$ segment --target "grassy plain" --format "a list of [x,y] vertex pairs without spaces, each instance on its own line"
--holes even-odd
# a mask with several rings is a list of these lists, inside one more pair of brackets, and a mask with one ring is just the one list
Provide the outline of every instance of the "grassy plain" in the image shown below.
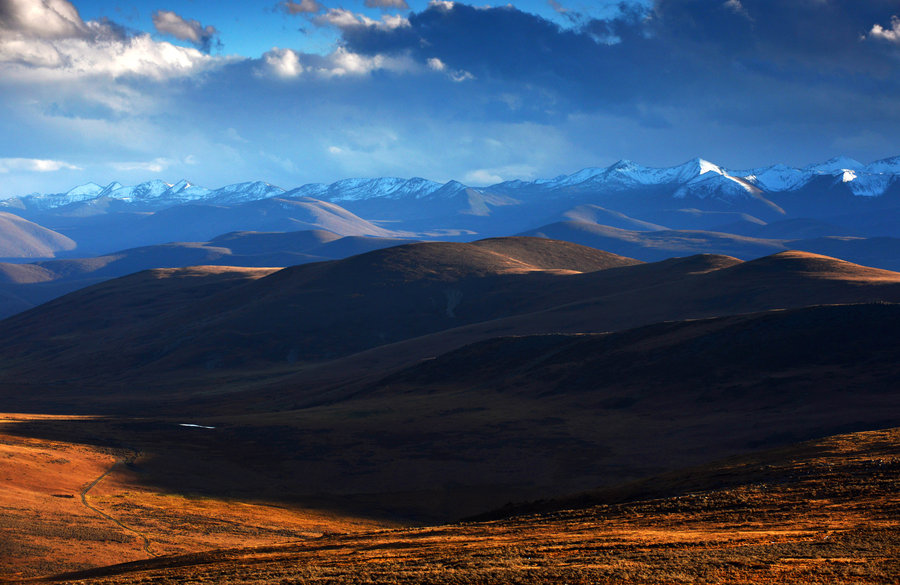
[[[415,584],[458,583],[896,583],[900,561],[900,428],[841,435],[735,458],[563,500],[536,502],[495,512],[492,519],[429,527],[377,529],[332,518],[333,533],[325,530],[328,519],[234,503],[194,502],[178,496],[129,492],[125,476],[108,484],[109,493],[94,500],[148,531],[176,528],[154,542],[160,554],[192,549],[197,553],[162,557],[49,578],[56,583],[392,583]],[[133,557],[140,557],[138,542],[104,541],[109,550],[130,549]],[[100,459],[82,467],[97,472],[111,459]],[[115,498],[137,503],[117,508]],[[49,547],[42,553],[48,558],[60,552]],[[216,526],[229,528],[215,533]]]
[[[0,430],[0,541],[0,580],[30,577],[180,553],[231,547],[268,545],[331,533],[358,531],[391,525],[385,522],[344,516],[340,513],[258,501],[244,501],[161,490],[142,484],[140,470],[146,455],[129,449],[15,435]],[[0,420],[6,427],[32,422],[90,421],[92,417],[70,417],[23,414],[0,414]]]

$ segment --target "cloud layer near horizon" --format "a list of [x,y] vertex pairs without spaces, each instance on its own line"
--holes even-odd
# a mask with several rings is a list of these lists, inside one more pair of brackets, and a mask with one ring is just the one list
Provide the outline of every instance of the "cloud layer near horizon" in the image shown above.
[[[297,47],[276,47],[254,58],[208,55],[218,30],[172,12],[158,11],[158,31],[194,45],[185,48],[106,21],[83,21],[74,6],[65,0],[0,0],[0,130],[18,139],[0,149],[0,159],[60,161],[57,180],[146,179],[151,172],[173,180],[185,176],[208,185],[258,178],[288,186],[353,176],[394,175],[479,181],[549,176],[628,157],[650,165],[671,165],[699,155],[727,165],[748,167],[777,162],[803,164],[842,153],[866,160],[897,154],[894,137],[900,130],[900,33],[897,2],[885,0],[761,0],[624,2],[602,20],[556,2],[566,26],[509,6],[489,8],[435,1],[422,11],[396,14],[401,2],[371,2],[385,13],[368,16],[310,1],[281,3],[273,14],[306,27],[328,28],[339,33],[339,43],[325,55],[303,51],[299,32]],[[44,190],[26,186],[36,175],[10,167],[6,189]]]

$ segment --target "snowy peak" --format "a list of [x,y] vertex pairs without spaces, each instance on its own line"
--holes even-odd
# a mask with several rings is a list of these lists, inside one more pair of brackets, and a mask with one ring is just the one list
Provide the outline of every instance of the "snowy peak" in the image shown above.
[[702,158],[695,158],[681,165],[667,169],[659,169],[664,172],[659,174],[660,178],[665,177],[670,182],[674,182],[685,183],[696,179],[708,173],[712,173],[722,176],[726,175],[724,169]]
[[330,201],[348,201],[377,198],[396,199],[408,198],[419,199],[427,196],[441,188],[442,184],[417,177],[406,179],[391,177],[370,179],[347,179],[339,181],[327,186],[324,198]]
[[865,165],[854,159],[844,156],[837,156],[823,163],[807,166],[804,170],[819,174],[836,174],[847,170],[854,171],[861,171],[865,169]]
[[75,187],[66,192],[64,196],[67,199],[73,201],[79,201],[87,199],[92,199],[98,196],[103,191],[103,187],[92,182]]
[[866,166],[865,169],[868,173],[873,173],[900,174],[900,156],[877,160]]
[[[621,160],[606,168],[589,167],[570,175],[529,183],[535,187],[564,191],[579,190],[592,190],[610,192],[622,191],[647,186],[671,187],[675,198],[693,197],[708,198],[757,197],[767,192],[774,193],[799,190],[818,177],[832,177],[836,183],[842,184],[856,196],[877,196],[883,194],[900,174],[900,156],[874,162],[867,166],[849,157],[841,156],[801,169],[782,164],[745,171],[733,171],[702,158],[695,158],[677,166],[662,168],[646,167],[628,160]],[[499,185],[506,189],[522,189],[530,184],[519,182],[508,182]]]
[[777,192],[794,190],[801,187],[807,183],[815,174],[809,171],[804,171],[781,164],[771,166],[743,173],[743,178],[764,191]]
[[285,190],[281,188],[262,181],[252,181],[228,185],[212,191],[208,191],[204,194],[197,192],[197,196],[190,198],[190,201],[223,205],[228,204],[236,204],[277,197],[285,194]]
[[547,193],[554,197],[624,192],[652,188],[677,198],[710,198],[722,200],[754,198],[765,201],[766,194],[797,191],[816,181],[825,188],[841,189],[856,196],[877,197],[894,188],[900,180],[900,156],[879,160],[866,165],[844,155],[821,163],[797,168],[782,164],[742,171],[731,170],[702,158],[695,158],[676,166],[659,168],[644,166],[629,160],[621,160],[607,167],[588,167],[570,175],[531,181],[514,180],[483,188],[473,188],[454,180],[443,184],[417,177],[407,179],[391,177],[346,179],[329,184],[307,184],[288,191],[264,181],[252,181],[232,184],[212,190],[193,184],[184,178],[172,184],[156,179],[128,187],[114,181],[103,187],[93,182],[77,186],[63,193],[29,195],[0,202],[1,207],[47,210],[75,204],[94,205],[101,199],[146,210],[155,210],[182,204],[235,205],[277,197],[297,199],[306,197],[336,203],[381,199],[414,202],[424,205],[431,201],[452,199],[464,194],[500,205],[516,201],[520,193]]

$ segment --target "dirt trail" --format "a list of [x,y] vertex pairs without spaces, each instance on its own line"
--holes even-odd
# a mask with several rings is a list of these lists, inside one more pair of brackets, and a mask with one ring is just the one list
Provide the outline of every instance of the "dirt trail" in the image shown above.
[[89,492],[120,465],[130,463],[136,459],[137,453],[128,458],[117,461],[91,483],[82,490],[80,494],[81,500],[84,506],[101,516],[114,523],[121,528],[140,537],[143,542],[143,549],[150,557],[157,557],[159,556],[150,549],[151,542],[150,538],[143,533],[126,525],[114,517],[101,510],[89,503],[87,496]]

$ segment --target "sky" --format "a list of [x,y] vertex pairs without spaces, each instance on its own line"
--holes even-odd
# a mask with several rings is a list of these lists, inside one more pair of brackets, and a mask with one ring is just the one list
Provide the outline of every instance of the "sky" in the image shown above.
[[151,179],[186,180],[211,188],[259,179],[287,188],[354,177],[398,176],[486,185],[505,180],[546,178],[629,159],[650,166],[672,166],[698,156],[735,170],[781,163],[800,167],[843,154],[865,162],[900,154],[900,0],[536,0],[489,4],[432,0],[136,1],[0,0],[0,197],[63,191],[85,182],[134,184]]

